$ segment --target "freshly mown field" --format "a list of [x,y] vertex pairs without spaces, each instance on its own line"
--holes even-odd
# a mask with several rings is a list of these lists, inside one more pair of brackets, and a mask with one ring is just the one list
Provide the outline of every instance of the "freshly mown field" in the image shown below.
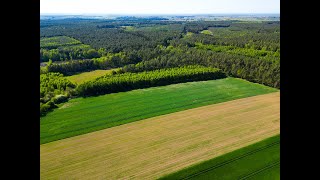
[[201,163],[182,170],[167,176],[159,178],[163,180],[176,179],[221,179],[225,180],[244,179],[266,179],[273,180],[280,179],[280,135],[276,135],[276,136],[269,138],[257,143],[237,150],[210,160]]
[[92,80],[96,78],[107,74],[111,72],[113,70],[93,70],[95,71],[86,72],[70,76],[65,77],[72,82],[75,83],[80,84],[84,82]]
[[[78,136],[40,145],[40,173],[41,179],[152,179],[159,178],[166,174],[172,173],[190,166],[222,155],[257,142],[280,133],[280,93],[276,92],[263,95],[245,98],[222,103],[205,106],[160,116]],[[256,167],[251,170],[257,170],[263,166],[263,161],[252,162],[257,157],[253,156],[248,157],[246,162],[239,161],[244,167],[238,167],[236,162],[232,168]],[[270,155],[270,150],[257,153],[258,157]],[[203,86],[212,91],[211,81]],[[273,155],[265,159],[271,162],[278,155]],[[87,115],[89,120],[95,118],[94,112]],[[135,114],[135,106],[139,106],[139,102],[130,107]],[[174,102],[177,98],[163,96]],[[191,86],[198,83],[189,83],[181,86]],[[278,148],[269,148],[274,152],[278,152]],[[155,87],[145,91],[156,91]],[[70,121],[67,116],[63,121]],[[228,79],[228,81],[238,81],[235,79]],[[232,173],[233,169],[229,169],[228,173]],[[188,95],[191,100],[194,95]],[[77,114],[81,118],[83,114]],[[141,93],[143,91],[134,91]],[[117,99],[113,97],[108,99]]]
[[41,144],[91,132],[124,124],[156,116],[198,107],[252,96],[279,91],[278,90],[258,84],[251,83],[244,80],[233,78],[226,78],[217,80],[194,82],[184,83],[152,88],[133,90],[133,91],[110,94],[96,97],[84,98],[79,98],[73,99],[68,102],[61,105],[61,106],[40,119],[40,142]]

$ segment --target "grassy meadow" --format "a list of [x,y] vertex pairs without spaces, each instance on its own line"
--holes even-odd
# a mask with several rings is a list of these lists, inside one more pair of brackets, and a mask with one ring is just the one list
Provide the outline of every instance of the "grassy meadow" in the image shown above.
[[213,35],[213,32],[209,30],[204,30],[202,31],[201,32],[201,33],[209,35]]
[[93,70],[95,71],[86,72],[70,76],[66,76],[67,79],[74,83],[79,84],[80,84],[87,81],[93,80],[104,75],[111,73],[112,70]]

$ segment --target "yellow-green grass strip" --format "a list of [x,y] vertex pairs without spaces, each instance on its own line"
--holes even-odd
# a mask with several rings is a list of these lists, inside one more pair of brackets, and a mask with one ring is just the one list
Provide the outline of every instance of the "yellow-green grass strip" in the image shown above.
[[212,31],[208,30],[205,30],[201,31],[202,34],[213,35]]
[[85,72],[78,74],[70,76],[66,76],[67,79],[74,83],[79,84],[80,84],[87,81],[93,80],[99,77],[103,76],[107,74],[110,74],[112,70],[93,70],[95,71]]

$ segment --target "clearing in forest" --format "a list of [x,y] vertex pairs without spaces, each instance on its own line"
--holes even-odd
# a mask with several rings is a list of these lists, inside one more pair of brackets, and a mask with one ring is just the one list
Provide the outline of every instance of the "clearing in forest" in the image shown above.
[[67,79],[74,83],[79,84],[80,84],[87,81],[93,80],[97,78],[105,75],[111,73],[112,70],[93,70],[95,71],[85,72],[78,74],[70,76],[66,76]]
[[202,34],[213,35],[212,31],[208,30],[205,30],[201,31]]

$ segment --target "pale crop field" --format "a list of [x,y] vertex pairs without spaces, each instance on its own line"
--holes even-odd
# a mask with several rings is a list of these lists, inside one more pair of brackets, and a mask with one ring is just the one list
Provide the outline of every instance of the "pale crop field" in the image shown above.
[[276,92],[263,95],[256,96],[200,107],[155,117],[122,125],[40,145],[40,171],[41,179],[155,179],[167,174],[174,172],[189,166],[221,155],[246,146],[280,133],[280,93]]

